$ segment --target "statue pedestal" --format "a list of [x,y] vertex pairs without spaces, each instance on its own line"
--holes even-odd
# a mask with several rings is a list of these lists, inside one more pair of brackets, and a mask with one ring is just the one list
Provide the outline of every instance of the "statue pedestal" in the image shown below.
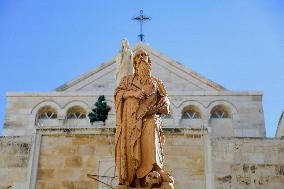
[[[147,188],[138,188],[128,187],[124,185],[120,185],[113,188],[116,189],[149,189]],[[162,188],[151,188],[154,189],[164,189]]]

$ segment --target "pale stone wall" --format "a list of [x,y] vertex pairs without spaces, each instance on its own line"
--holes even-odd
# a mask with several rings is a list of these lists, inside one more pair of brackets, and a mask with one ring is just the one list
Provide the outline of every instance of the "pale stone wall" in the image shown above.
[[[262,106],[262,93],[237,92],[219,91],[221,92],[207,91],[195,91],[184,93],[175,91],[169,97],[171,101],[171,110],[172,118],[165,121],[164,127],[181,128],[204,128],[211,127],[213,131],[214,136],[224,136],[265,137],[265,130]],[[72,123],[66,120],[66,114],[69,108],[73,106],[80,106],[89,112],[100,95],[96,92],[75,92],[71,93],[61,92],[53,92],[49,93],[11,93],[7,94],[7,105],[3,135],[30,135],[35,129],[37,125],[36,120],[36,114],[41,107],[50,106],[57,110],[58,114],[58,119],[45,121],[43,125],[47,128],[58,127],[62,128],[66,127],[81,128],[93,128],[87,119]],[[232,115],[230,119],[210,120],[210,112],[216,105],[221,105],[227,108]],[[200,109],[201,119],[187,120],[182,120],[182,110],[188,106],[194,106]],[[114,106],[112,93],[105,93],[107,102],[112,108],[107,121],[107,127],[115,127],[114,123],[115,117]]]
[[241,189],[280,189],[284,188],[284,140],[274,139],[263,139],[241,138],[220,138],[212,140],[212,161],[215,177],[216,189],[234,189],[236,188]]
[[191,189],[204,189],[206,181],[205,180],[205,159],[204,136],[201,135],[201,131],[183,130],[178,131],[177,129],[167,133],[166,137],[165,154],[166,168],[171,171],[175,179],[175,188],[184,189],[182,188]]
[[[181,119],[181,112],[184,107],[191,105],[198,107],[201,111],[202,120],[202,124],[206,127],[211,127],[213,131],[214,136],[232,136],[243,137],[265,137],[265,130],[263,110],[262,103],[262,96],[261,94],[230,92],[219,92],[213,93],[205,92],[204,95],[199,94],[196,92],[199,95],[194,95],[194,91],[193,94],[177,95],[170,98],[171,102],[175,105],[174,109],[174,116],[177,121]],[[221,105],[227,108],[232,115],[231,120],[220,120],[219,119],[217,123],[216,120],[210,119],[210,112],[216,105]],[[224,132],[224,128],[228,127],[228,135]]]
[[28,165],[32,143],[31,137],[0,137],[0,188],[3,189],[13,188],[14,189],[25,189],[27,177],[27,173]]
[[[174,175],[176,188],[197,189],[211,188],[222,189],[250,189],[254,188],[259,189],[282,189],[284,186],[284,140],[278,139],[256,138],[236,138],[234,137],[208,138],[205,131],[198,129],[165,128],[166,143],[164,152],[166,157],[165,162],[165,167]],[[39,153],[32,154],[39,157],[39,163],[30,161],[38,158],[31,156],[32,137],[0,137],[0,150],[1,154],[0,159],[0,188],[5,189],[9,188],[22,189],[33,186],[34,181],[37,188],[41,189],[50,188],[64,188],[68,189],[72,188],[99,189],[105,188],[104,184],[95,181],[86,176],[89,173],[109,177],[99,177],[98,179],[108,184],[115,184],[117,179],[112,179],[115,171],[114,164],[114,146],[113,142],[114,132],[113,128],[87,129],[82,128],[76,129],[69,128],[61,129],[52,128],[54,129],[38,129],[36,134],[41,136],[34,148],[39,147]],[[209,181],[212,175],[214,182]],[[33,163],[32,167],[28,162]],[[205,186],[205,182],[210,184]]]
[[68,189],[77,188],[94,189],[98,188],[98,183],[89,178],[86,174],[99,174],[97,173],[99,166],[99,161],[103,161],[106,159],[114,157],[112,144],[110,145],[113,137],[109,137],[105,135],[98,136],[98,135],[53,135],[49,136],[43,136],[42,139],[38,171],[37,184],[36,188],[44,189],[47,188],[64,188]]
[[[41,126],[49,128],[60,127],[60,128],[69,127],[73,127],[78,128],[83,127],[92,128],[91,124],[90,124],[88,119],[79,120],[71,122],[66,119],[66,115],[69,108],[73,106],[79,106],[86,110],[86,112],[90,112],[92,107],[93,107],[99,96],[100,95],[86,94],[88,95],[73,94],[65,95],[61,93],[32,93],[28,94],[24,93],[21,95],[7,95],[7,102],[5,118],[3,130],[3,135],[10,136],[17,136],[30,135],[34,132],[36,128]],[[44,120],[44,124],[38,125],[36,117],[39,109],[45,106],[50,106],[57,111],[57,118],[50,120]],[[114,108],[112,96],[111,97],[107,96],[107,103],[113,108],[109,114],[109,118],[107,121],[107,125],[114,126]]]
[[[47,188],[60,188],[64,189],[81,188],[87,189],[106,188],[106,185],[95,181],[86,176],[88,173],[106,176],[113,177],[115,172],[114,165],[114,130],[101,129],[90,132],[82,129],[81,132],[73,130],[47,130],[43,133],[41,143],[36,188],[44,189]],[[204,150],[204,141],[199,130],[169,129],[171,130],[165,130],[166,136],[165,156],[166,160],[165,168],[174,174],[176,188],[197,189],[201,189],[205,188],[205,173]],[[111,178],[99,177],[98,179],[109,184],[116,184]]]

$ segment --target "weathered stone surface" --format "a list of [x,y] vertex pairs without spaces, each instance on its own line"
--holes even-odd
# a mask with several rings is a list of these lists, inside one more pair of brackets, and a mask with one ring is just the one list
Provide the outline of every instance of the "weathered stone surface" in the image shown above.
[[[42,139],[39,164],[39,174],[37,182],[37,188],[50,188],[54,187],[65,188],[96,188],[98,184],[91,179],[87,177],[87,174],[96,170],[98,161],[97,163],[96,159],[99,158],[94,155],[94,148],[98,145],[102,145],[106,147],[104,143],[96,144],[96,136],[101,137],[98,135],[70,135],[67,134],[63,135],[51,135],[43,136]],[[103,156],[105,154],[100,154]]]
[[[92,134],[87,130],[78,130],[67,133],[63,131],[50,130],[43,132],[42,140],[39,158],[37,184],[37,188],[78,188],[80,184],[86,188],[102,188],[104,185],[89,178],[87,175],[91,173],[101,175],[106,175],[112,177],[114,173],[114,156],[113,137],[114,132],[110,130],[101,131],[97,134]],[[212,162],[216,188],[232,188],[237,187],[241,189],[251,188],[255,187],[261,189],[280,189],[284,184],[284,141],[276,139],[234,138],[213,138],[211,142],[212,146]],[[170,171],[175,178],[175,188],[200,189],[205,188],[206,173],[205,161],[206,143],[201,130],[171,129],[165,130],[166,136],[166,144],[164,152],[167,155],[165,161],[166,169]],[[0,169],[0,187],[5,188],[13,187],[24,188],[27,178],[27,161],[22,161],[19,157],[26,157],[30,152],[31,142],[31,138],[27,137],[2,137],[0,140],[0,148],[3,152],[0,157],[1,166]],[[111,183],[111,179],[100,177],[98,178],[107,183]],[[14,161],[13,167],[9,166]],[[92,132],[98,132],[94,129]]]
[[[37,188],[50,188],[54,187],[67,188],[100,188],[104,186],[104,184],[97,182],[88,177],[87,174],[91,173],[103,176],[108,176],[112,177],[114,174],[114,143],[113,139],[114,135],[80,134],[63,134],[59,135],[57,134],[53,135],[51,134],[42,136],[42,140],[40,154],[37,183]],[[204,148],[204,142],[203,137],[200,137],[200,132],[194,130],[193,134],[186,135],[182,129],[180,133],[174,134],[172,130],[170,135],[166,134],[166,139],[165,154],[167,154],[165,161],[165,168],[169,171],[176,177],[175,184],[176,188],[200,189],[204,188],[205,182]],[[112,179],[101,177],[99,177],[100,180],[110,184]],[[63,148],[68,149],[66,153],[62,153]]]
[[40,180],[46,180],[53,179],[54,175],[54,171],[56,170],[52,169],[39,169],[38,175],[37,179]]
[[248,188],[267,189],[279,189],[284,187],[284,158],[282,149],[284,146],[284,141],[275,139],[274,140],[264,139],[242,138],[224,138],[220,139],[216,139],[212,141],[213,153],[213,162],[215,174],[216,188],[233,188],[244,189]]
[[11,188],[24,189],[25,187],[27,172],[28,162],[29,160],[32,141],[31,137],[0,137],[0,188]]
[[[101,175],[113,176],[114,172],[113,145],[113,131],[109,130],[102,131],[98,134],[91,134],[86,130],[83,132],[77,130],[68,134],[63,131],[50,130],[52,131],[42,131],[47,135],[43,135],[42,139],[38,169],[37,188],[57,188],[79,187],[80,182],[85,188],[102,188],[104,185],[89,178],[87,174],[91,173]],[[267,188],[278,189],[284,187],[284,141],[277,139],[232,138],[213,138],[211,142],[212,146],[212,162],[216,188],[233,188],[237,186],[241,189],[253,187],[262,189]],[[205,188],[205,154],[206,150],[203,136],[201,130],[168,129],[166,132],[166,144],[164,152],[166,154],[165,165],[175,178],[175,184],[176,188],[183,188],[194,189]],[[13,187],[24,188],[27,178],[27,161],[23,161],[18,157],[29,157],[31,142],[31,138],[27,137],[2,137],[0,140],[0,148],[2,153],[0,157],[0,187],[5,188]],[[111,179],[99,177],[100,180],[111,183]]]
[[82,158],[80,156],[76,155],[75,156],[67,157],[65,161],[65,166],[68,167],[74,167],[72,168],[77,167],[81,167],[82,165]]

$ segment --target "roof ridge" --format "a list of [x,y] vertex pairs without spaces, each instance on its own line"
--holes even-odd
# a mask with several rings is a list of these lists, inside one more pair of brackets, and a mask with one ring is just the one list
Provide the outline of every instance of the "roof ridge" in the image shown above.
[[106,62],[101,64],[97,67],[88,72],[87,72],[84,74],[78,77],[77,77],[70,81],[65,83],[64,84],[60,86],[55,89],[57,91],[63,91],[74,85],[87,78],[98,72],[111,65],[114,63],[114,58]]

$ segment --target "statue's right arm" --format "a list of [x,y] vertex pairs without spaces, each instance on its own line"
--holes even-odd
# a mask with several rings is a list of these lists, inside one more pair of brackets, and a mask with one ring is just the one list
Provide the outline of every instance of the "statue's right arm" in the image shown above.
[[144,91],[140,90],[141,91],[135,91],[131,90],[129,91],[125,91],[123,95],[124,100],[125,99],[130,98],[134,98],[143,99],[145,96],[146,95]]
[[125,91],[123,95],[123,98],[126,99],[132,97],[134,97],[134,91]]
[[128,76],[124,76],[126,77],[123,77],[119,85],[116,89],[115,92],[115,96],[119,93],[122,98],[125,99],[130,98],[134,98],[143,99],[146,95],[144,91],[145,90],[130,90],[127,85],[127,80]]

